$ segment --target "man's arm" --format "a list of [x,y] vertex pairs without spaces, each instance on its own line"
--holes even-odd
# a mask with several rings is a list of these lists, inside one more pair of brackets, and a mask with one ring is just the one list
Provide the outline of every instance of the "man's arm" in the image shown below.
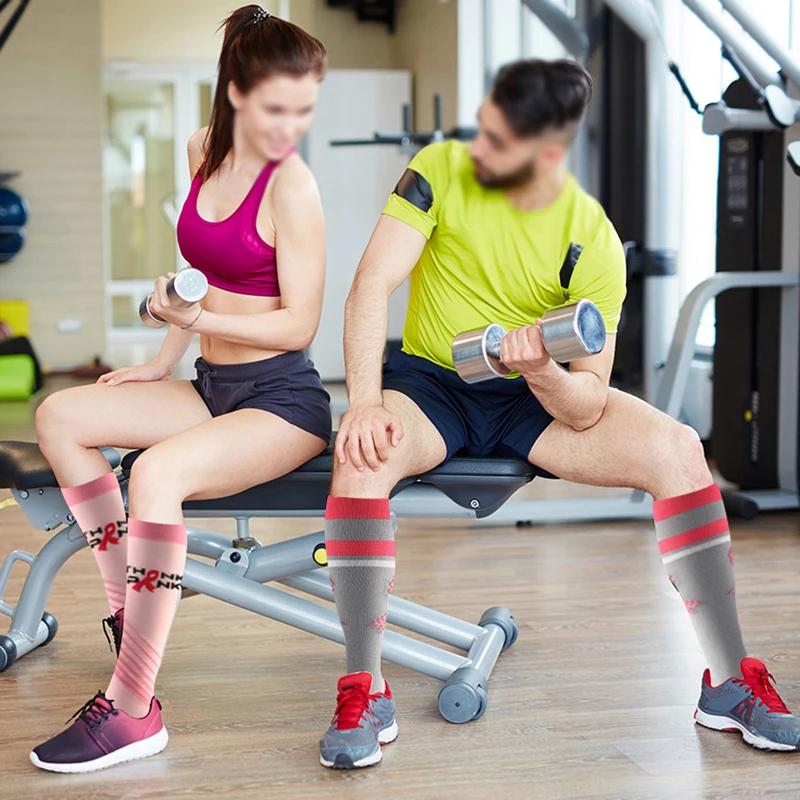
[[[362,469],[365,461],[373,470],[388,458],[388,443],[396,445],[402,435],[398,420],[386,418],[387,412],[382,407],[381,379],[383,354],[387,335],[389,298],[413,270],[426,244],[425,236],[409,225],[391,216],[383,215],[377,225],[358,267],[345,309],[344,348],[347,384],[350,408],[342,423],[336,442],[336,453],[341,464],[350,458],[358,469]],[[391,441],[386,438],[386,429],[391,430]]]
[[601,353],[571,362],[569,372],[554,362],[544,350],[539,325],[517,330],[508,341],[509,356],[543,406],[554,418],[579,431],[592,427],[600,420],[607,402],[615,351],[617,326],[626,292],[626,264],[624,251],[618,235],[609,221],[604,217],[593,241],[581,251],[568,285],[568,302],[573,303],[585,298],[596,304],[605,322],[607,334],[605,347]]
[[512,331],[502,342],[502,360],[521,374],[546,411],[559,421],[578,431],[588,429],[597,423],[601,417],[607,402],[611,372],[613,367],[616,339],[616,334],[607,336],[605,346],[601,353],[571,362],[569,372],[552,360],[544,348],[539,326],[535,325]]
[[379,404],[381,400],[381,368],[387,333],[389,297],[406,279],[418,261],[426,243],[425,237],[412,227],[392,217],[383,214],[377,225],[359,265],[345,307],[344,348],[348,393],[351,405],[366,404]]

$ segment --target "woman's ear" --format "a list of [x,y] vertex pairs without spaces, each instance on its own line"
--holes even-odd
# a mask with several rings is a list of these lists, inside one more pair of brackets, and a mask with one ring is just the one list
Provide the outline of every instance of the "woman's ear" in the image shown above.
[[229,81],[227,89],[227,93],[228,99],[234,109],[238,111],[243,104],[244,96],[238,89],[233,81]]

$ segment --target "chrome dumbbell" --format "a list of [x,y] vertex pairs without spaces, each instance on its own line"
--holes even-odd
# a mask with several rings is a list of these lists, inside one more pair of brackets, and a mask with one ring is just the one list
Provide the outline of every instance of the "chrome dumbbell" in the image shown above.
[[[197,269],[187,268],[178,272],[167,284],[167,294],[172,304],[179,307],[188,307],[200,301],[206,296],[208,289],[208,283],[204,274]],[[145,325],[154,328],[161,328],[168,323],[150,311],[149,305],[152,293],[141,302],[139,309],[139,315]]]
[[[602,352],[605,342],[605,324],[597,306],[589,300],[582,300],[575,304],[547,312],[541,319],[542,337],[546,350],[556,362],[565,363]],[[505,328],[497,324],[492,324],[484,328],[461,333],[454,339],[452,350],[454,366],[460,377],[469,384],[507,375],[512,371],[500,359],[501,342],[506,334]]]

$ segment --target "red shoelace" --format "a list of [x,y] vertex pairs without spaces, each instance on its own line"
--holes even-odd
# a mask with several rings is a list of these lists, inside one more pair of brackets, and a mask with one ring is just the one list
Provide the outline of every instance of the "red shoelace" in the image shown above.
[[358,727],[363,715],[369,709],[370,695],[362,686],[348,686],[339,691],[337,698],[337,703],[333,718],[337,723],[336,727],[340,730],[351,729]]
[[763,665],[759,667],[744,665],[742,669],[743,679],[735,679],[735,683],[746,686],[765,704],[770,712],[783,713],[787,714],[791,713],[782,700],[773,684],[774,678]]

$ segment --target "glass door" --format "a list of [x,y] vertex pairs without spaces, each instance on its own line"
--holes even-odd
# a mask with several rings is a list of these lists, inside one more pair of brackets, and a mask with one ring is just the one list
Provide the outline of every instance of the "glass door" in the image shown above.
[[[103,160],[107,318],[107,339],[115,364],[140,362],[160,346],[166,330],[146,328],[138,318],[138,304],[151,290],[155,278],[185,266],[176,242],[175,223],[190,185],[186,152],[188,139],[200,128],[208,124],[215,82],[213,65],[108,63],[105,70],[104,96],[105,128]],[[147,354],[141,347],[120,351],[119,344],[146,345]]]

